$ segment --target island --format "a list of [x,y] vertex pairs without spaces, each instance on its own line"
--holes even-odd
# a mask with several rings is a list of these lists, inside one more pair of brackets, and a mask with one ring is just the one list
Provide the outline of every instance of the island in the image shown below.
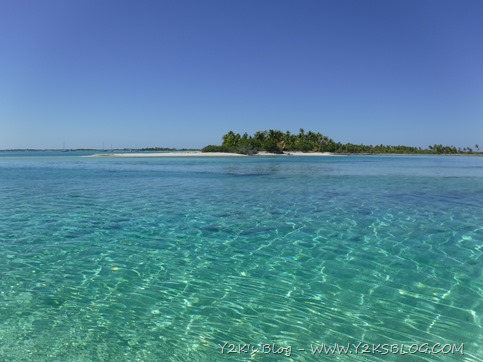
[[368,145],[337,142],[319,132],[305,131],[302,127],[296,135],[288,131],[284,132],[272,129],[263,131],[258,131],[251,135],[244,133],[243,135],[230,131],[223,136],[221,145],[209,145],[200,150],[204,153],[216,153],[253,155],[260,154],[284,154],[288,155],[295,154],[321,154],[325,155],[332,154],[476,154],[481,155],[478,144],[473,147],[458,148],[454,146],[446,146],[439,144],[431,145],[426,148],[398,145]]

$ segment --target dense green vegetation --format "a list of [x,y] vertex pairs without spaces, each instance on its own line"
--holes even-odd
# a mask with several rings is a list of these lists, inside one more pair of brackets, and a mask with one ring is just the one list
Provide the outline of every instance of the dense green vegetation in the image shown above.
[[255,154],[260,151],[264,151],[272,153],[282,153],[286,151],[319,152],[334,152],[336,149],[336,145],[333,140],[319,133],[307,132],[306,134],[302,128],[298,135],[292,134],[288,131],[284,133],[280,131],[276,130],[261,131],[257,132],[252,136],[245,133],[241,135],[232,131],[229,132],[223,136],[223,141],[221,146],[210,145],[202,149],[203,152],[226,152],[246,154]]
[[479,153],[479,145],[474,145],[476,152],[471,147],[461,148],[436,144],[425,149],[418,147],[414,147],[399,145],[395,146],[387,145],[359,145],[350,143],[344,144],[335,141],[319,132],[315,133],[311,131],[306,132],[301,128],[298,134],[293,134],[288,131],[284,132],[277,130],[259,131],[252,135],[245,133],[243,135],[230,131],[224,135],[220,146],[216,145],[209,145],[203,148],[201,152],[225,152],[251,155],[256,154],[261,151],[278,154],[289,152],[329,152],[345,154],[354,153],[381,154],[381,153],[402,154],[468,154]]

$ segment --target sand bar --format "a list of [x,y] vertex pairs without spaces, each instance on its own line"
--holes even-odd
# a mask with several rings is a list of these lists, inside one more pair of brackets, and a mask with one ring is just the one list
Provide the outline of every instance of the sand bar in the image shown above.
[[336,154],[329,152],[305,152],[307,153],[301,152],[291,152],[288,151],[283,154],[276,154],[264,152],[260,152],[256,155],[263,156],[344,156],[341,154]]
[[221,156],[246,156],[238,154],[217,152],[218,153],[203,153],[200,151],[190,151],[186,152],[174,152],[152,153],[138,153],[134,152],[130,153],[106,153],[90,155],[85,157],[190,157]]
[[[90,155],[84,157],[247,157],[247,155],[237,154],[233,153],[215,152],[206,152],[204,153],[200,151],[190,151],[186,152],[175,152],[153,153],[106,153]],[[340,156],[335,154],[327,152],[313,152],[309,153],[297,152],[289,152],[282,154],[274,154],[265,152],[261,152],[253,156]]]

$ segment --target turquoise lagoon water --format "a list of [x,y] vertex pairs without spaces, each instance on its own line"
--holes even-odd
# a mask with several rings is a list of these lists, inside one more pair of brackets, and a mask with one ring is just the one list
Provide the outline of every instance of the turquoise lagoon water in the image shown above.
[[[414,156],[190,158],[85,158],[72,154],[1,154],[0,159],[0,350],[1,361],[220,361],[224,360],[367,361],[482,361],[483,355],[483,158]],[[327,356],[310,352],[314,345],[360,343],[375,344],[464,344],[464,354],[355,354]],[[237,344],[265,345],[275,343],[277,347],[292,347],[292,354],[244,353]],[[230,348],[242,353],[228,354]]]

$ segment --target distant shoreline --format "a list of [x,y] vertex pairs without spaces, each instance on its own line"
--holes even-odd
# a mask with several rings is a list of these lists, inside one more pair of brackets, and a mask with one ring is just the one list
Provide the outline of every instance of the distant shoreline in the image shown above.
[[463,153],[458,153],[454,154],[450,153],[391,153],[382,152],[380,153],[374,152],[345,152],[341,153],[337,152],[315,152],[285,151],[282,153],[272,153],[264,151],[249,155],[229,152],[203,152],[200,150],[179,150],[156,152],[158,151],[131,151],[119,150],[108,152],[100,150],[80,149],[65,150],[51,149],[7,149],[0,150],[0,154],[15,152],[21,153],[26,152],[33,152],[41,154],[43,152],[50,152],[67,154],[74,154],[77,152],[91,153],[89,152],[101,152],[103,153],[86,154],[79,157],[171,157],[228,157],[267,156],[271,157],[296,156],[318,156],[322,157],[343,156],[456,156],[483,157],[483,152]]

